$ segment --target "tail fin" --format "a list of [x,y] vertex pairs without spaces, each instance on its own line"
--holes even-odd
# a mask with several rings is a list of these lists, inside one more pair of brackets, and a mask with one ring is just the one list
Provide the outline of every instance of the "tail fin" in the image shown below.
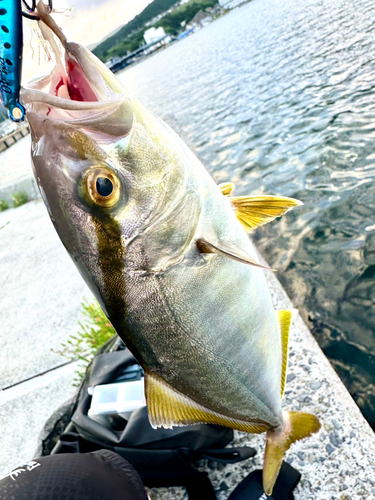
[[283,426],[278,428],[267,431],[266,442],[266,447],[263,471],[263,485],[266,495],[271,495],[285,454],[293,442],[310,436],[319,430],[321,426],[318,419],[313,415],[307,413],[297,412],[283,412],[284,420]]

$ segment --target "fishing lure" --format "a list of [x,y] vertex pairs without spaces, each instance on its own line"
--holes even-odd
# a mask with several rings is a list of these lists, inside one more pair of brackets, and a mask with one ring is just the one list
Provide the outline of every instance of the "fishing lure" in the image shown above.
[[[35,20],[40,18],[32,13],[36,11],[36,1],[33,0],[30,7],[25,0],[22,1],[28,12],[23,11],[20,0],[0,0],[0,93],[3,104],[8,110],[9,117],[16,122],[24,121],[25,115],[25,108],[20,102],[19,97],[21,85],[23,38],[22,16]],[[52,10],[52,0],[49,0],[49,9]]]
[[20,0],[2,0],[0,4],[0,88],[2,101],[4,105],[8,110],[9,117],[16,122],[22,121],[25,116],[25,109],[19,100],[22,65],[23,32],[22,27],[22,10]]

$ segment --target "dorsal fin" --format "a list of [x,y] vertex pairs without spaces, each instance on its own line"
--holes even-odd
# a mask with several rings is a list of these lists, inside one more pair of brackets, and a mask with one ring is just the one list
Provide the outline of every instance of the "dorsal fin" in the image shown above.
[[218,185],[219,188],[224,196],[230,196],[230,195],[233,191],[235,187],[233,183],[229,182],[225,183],[223,183]]
[[294,207],[304,204],[298,200],[292,198],[275,196],[241,196],[239,197],[230,197],[230,202],[237,217],[248,234],[250,232],[257,227],[267,223],[284,214]]
[[290,310],[280,310],[276,311],[278,318],[280,334],[281,341],[282,355],[282,360],[281,383],[281,396],[283,395],[285,386],[286,375],[288,359],[288,353],[289,333],[292,320],[294,315],[297,311],[295,308]]
[[196,242],[198,250],[202,253],[215,253],[232,259],[242,263],[255,266],[264,269],[273,270],[269,268],[258,263],[254,260],[246,253],[237,247],[231,244],[221,242],[215,245],[202,238],[198,238]]
[[221,425],[245,432],[254,433],[259,433],[264,432],[270,427],[261,423],[253,423],[239,420],[222,415],[206,408],[176,390],[156,374],[145,370],[145,392],[147,404],[149,420],[153,428],[163,427],[170,428],[177,426],[190,425],[200,423],[208,423]]

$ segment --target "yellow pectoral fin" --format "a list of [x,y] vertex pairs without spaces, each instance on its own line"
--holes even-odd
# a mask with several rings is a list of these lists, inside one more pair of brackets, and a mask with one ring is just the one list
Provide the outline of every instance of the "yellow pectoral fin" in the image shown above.
[[235,419],[225,416],[208,409],[192,400],[188,397],[177,391],[157,375],[153,373],[145,371],[145,390],[149,419],[152,427],[157,428],[159,427],[170,428],[177,426],[189,425],[201,423],[208,423],[221,425],[245,432],[254,433],[258,433],[265,432],[268,427],[262,424],[248,422]]
[[223,183],[219,185],[218,186],[224,196],[229,196],[233,191],[235,187],[233,183],[229,182],[227,183]]
[[271,495],[273,490],[274,485],[277,479],[282,462],[286,452],[295,441],[308,437],[317,432],[321,426],[319,420],[313,415],[307,413],[295,412],[283,412],[284,419],[284,423],[282,427],[276,429],[268,430],[266,438],[266,448],[264,460],[263,475],[263,485],[266,495]]
[[244,228],[248,233],[257,227],[267,223],[284,214],[292,208],[304,204],[298,200],[292,198],[273,196],[242,196],[240,197],[231,197],[230,201],[234,211],[238,219]]
[[286,375],[288,359],[288,353],[289,333],[291,324],[293,317],[297,312],[296,308],[291,310],[282,310],[276,311],[278,318],[280,334],[282,351],[282,361],[281,384],[281,396],[283,395],[285,386]]

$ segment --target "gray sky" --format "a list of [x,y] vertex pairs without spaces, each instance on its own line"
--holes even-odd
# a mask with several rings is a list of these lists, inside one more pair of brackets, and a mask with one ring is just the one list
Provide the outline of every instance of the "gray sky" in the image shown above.
[[[103,4],[107,3],[109,1],[107,0],[79,0],[74,2],[70,2],[73,6],[74,4],[74,9],[77,11],[90,9],[94,9],[98,7]],[[138,4],[137,0],[133,0],[133,4]],[[56,7],[58,7],[58,4],[59,0],[55,0],[56,2]]]
[[125,24],[133,18],[145,8],[153,0],[79,0],[74,2],[74,0],[54,0],[54,7],[57,9],[69,8],[73,7],[70,18],[66,18],[61,15],[56,15],[56,20],[72,39],[86,45],[99,41],[108,34],[120,26]]
[[[127,23],[143,10],[153,0],[75,0],[53,0],[53,5],[55,9],[59,11],[73,7],[69,18],[62,14],[55,14],[54,17],[57,23],[63,30],[67,36],[68,40],[78,42],[84,45],[88,45],[99,41],[117,28]],[[28,79],[34,74],[39,73],[42,69],[38,64],[38,48],[36,38],[31,36],[31,29],[25,25],[24,34],[23,82]],[[34,58],[32,58],[32,52],[31,45],[34,51]]]

